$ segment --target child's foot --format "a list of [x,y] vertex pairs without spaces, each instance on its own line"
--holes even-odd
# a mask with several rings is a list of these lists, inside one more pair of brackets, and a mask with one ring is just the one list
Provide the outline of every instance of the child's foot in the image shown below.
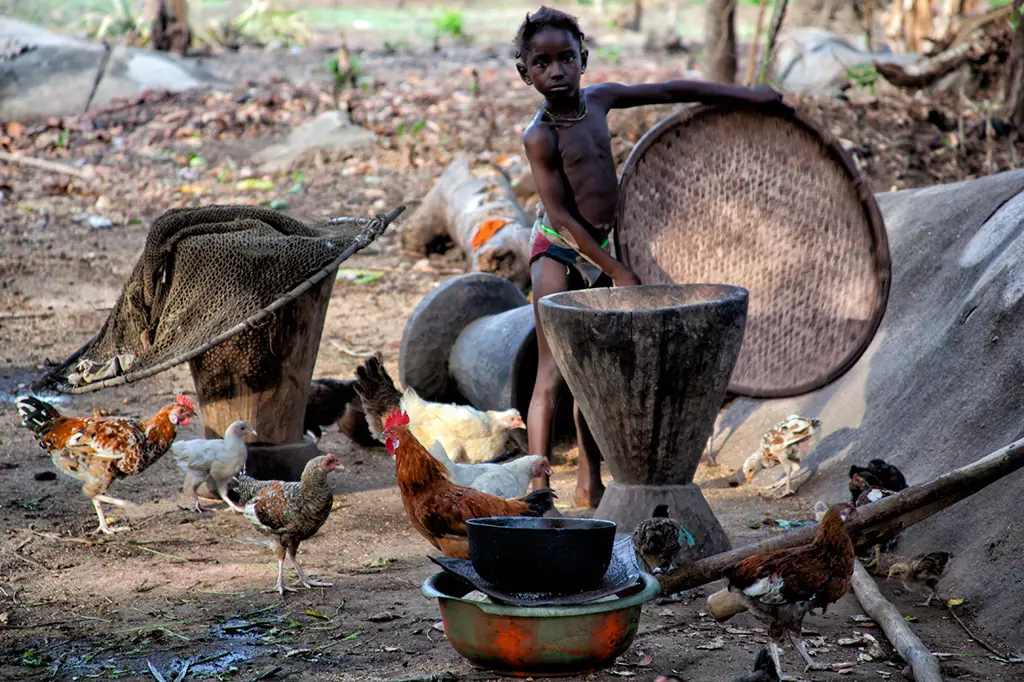
[[598,507],[605,491],[605,487],[602,483],[601,485],[588,487],[584,486],[577,486],[575,493],[575,503],[577,507],[588,508],[594,509]]

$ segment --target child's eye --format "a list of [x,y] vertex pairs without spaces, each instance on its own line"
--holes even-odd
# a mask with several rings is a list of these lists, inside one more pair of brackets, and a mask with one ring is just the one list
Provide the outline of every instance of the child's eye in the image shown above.
[[563,56],[562,60],[566,63],[571,63],[574,59],[574,55],[570,54],[568,54]]

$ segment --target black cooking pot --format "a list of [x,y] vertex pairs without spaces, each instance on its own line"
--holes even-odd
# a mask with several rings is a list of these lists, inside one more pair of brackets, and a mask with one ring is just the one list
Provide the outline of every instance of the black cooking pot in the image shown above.
[[610,521],[589,519],[532,517],[489,517],[467,520],[467,530],[471,561],[480,577],[498,587],[511,591],[565,593],[587,590],[600,584],[609,567],[617,525]]

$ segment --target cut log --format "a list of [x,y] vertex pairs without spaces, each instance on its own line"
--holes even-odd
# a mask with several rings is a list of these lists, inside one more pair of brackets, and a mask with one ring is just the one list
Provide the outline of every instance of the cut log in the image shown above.
[[509,179],[500,168],[489,162],[475,161],[466,156],[460,156],[451,162],[402,231],[403,248],[425,255],[438,240],[447,237],[461,247],[467,258],[470,271],[491,273],[507,279],[523,289],[529,286],[529,242],[531,227],[517,200]]
[[[1010,474],[1024,467],[1024,439],[1020,439],[970,464],[938,477],[930,482],[914,486],[860,509],[846,521],[846,528],[857,544],[865,534],[884,533],[897,533],[935,514]],[[723,570],[743,559],[758,553],[799,546],[812,542],[817,532],[817,527],[806,527],[759,542],[750,544],[700,560],[659,576],[663,593],[670,594],[703,585],[723,577]]]
[[873,579],[859,562],[855,561],[851,584],[858,600],[866,613],[882,628],[886,636],[904,660],[911,666],[915,682],[943,682],[938,661],[914,633],[896,607],[882,596]]

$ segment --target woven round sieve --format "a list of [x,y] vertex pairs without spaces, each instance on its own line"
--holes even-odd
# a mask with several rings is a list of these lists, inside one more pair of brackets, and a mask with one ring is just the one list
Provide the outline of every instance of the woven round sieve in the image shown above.
[[782,105],[769,110],[702,105],[687,108],[660,122],[640,140],[628,158],[621,176],[616,250],[622,260],[645,284],[708,283],[739,285],[749,290],[749,311],[743,346],[728,389],[732,394],[760,398],[801,395],[832,382],[852,366],[870,343],[885,313],[892,266],[884,225],[873,195],[853,163],[834,139],[794,110]]

